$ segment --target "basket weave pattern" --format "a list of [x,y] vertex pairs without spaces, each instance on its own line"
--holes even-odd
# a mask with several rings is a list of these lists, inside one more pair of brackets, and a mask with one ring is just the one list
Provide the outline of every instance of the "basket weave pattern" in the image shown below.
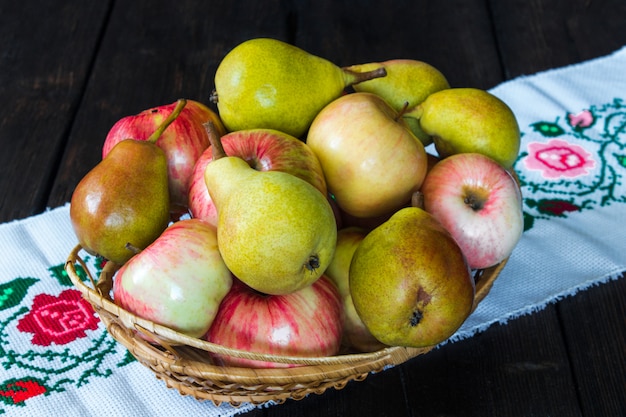
[[[275,356],[231,349],[182,334],[148,320],[143,319],[117,306],[111,298],[111,288],[115,271],[112,263],[107,263],[96,281],[80,254],[82,247],[77,245],[68,257],[65,268],[72,282],[86,300],[91,304],[113,338],[126,347],[139,362],[148,368],[170,388],[178,390],[182,395],[189,395],[199,400],[210,400],[217,405],[227,403],[237,406],[243,403],[261,404],[270,401],[281,403],[289,399],[299,400],[312,393],[321,394],[329,388],[341,389],[351,381],[362,381],[371,373],[380,372],[386,367],[400,364],[412,358],[429,352],[434,346],[422,348],[388,347],[375,352],[343,354],[331,357],[309,358]],[[216,365],[211,362],[209,352],[264,361],[298,364],[302,366],[287,368],[257,369]],[[507,260],[499,264],[476,274],[476,292],[474,308],[484,299]],[[85,283],[75,271],[77,264],[83,267],[89,278]]]

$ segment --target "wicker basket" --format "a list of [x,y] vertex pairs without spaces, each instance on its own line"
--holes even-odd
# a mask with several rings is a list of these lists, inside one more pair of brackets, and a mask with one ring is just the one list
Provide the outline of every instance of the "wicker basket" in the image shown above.
[[[342,389],[351,380],[363,381],[371,372],[378,372],[388,366],[400,364],[416,356],[427,353],[434,347],[418,348],[390,347],[371,353],[343,354],[331,357],[312,358],[285,357],[253,353],[227,348],[187,336],[132,314],[113,303],[111,296],[112,281],[115,271],[109,262],[96,280],[80,255],[82,248],[77,245],[68,257],[65,268],[72,282],[88,302],[92,305],[113,338],[126,347],[139,362],[150,369],[170,388],[175,388],[183,395],[189,395],[199,400],[210,400],[217,405],[225,402],[237,406],[245,402],[260,404],[270,401],[281,404],[288,399],[301,399],[311,393],[321,394],[328,388]],[[212,363],[208,352],[273,362],[297,363],[303,366],[288,368],[258,369],[219,366]],[[491,268],[476,273],[476,294],[474,308],[484,299],[507,260]],[[78,263],[88,274],[89,280],[84,282],[75,271]],[[152,343],[146,342],[146,336],[151,339]]]

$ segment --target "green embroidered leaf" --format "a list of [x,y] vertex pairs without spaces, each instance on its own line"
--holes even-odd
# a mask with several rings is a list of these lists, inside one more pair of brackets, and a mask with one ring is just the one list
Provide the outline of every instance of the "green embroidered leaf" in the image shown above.
[[37,278],[17,278],[9,282],[0,285],[0,311],[13,307],[21,303],[29,288],[29,287],[39,281]]
[[622,155],[614,154],[614,156],[617,160],[619,165],[623,166],[621,167],[626,167],[626,155]]
[[531,229],[534,225],[535,218],[531,215],[525,212],[523,213],[524,227],[524,232],[525,232]]
[[[48,269],[51,273],[51,276],[57,279],[60,285],[69,287],[73,286],[73,285],[65,269],[65,263],[53,266]],[[75,268],[77,274],[83,281],[87,279],[87,275],[85,271],[82,266],[77,264]]]
[[138,361],[137,360],[127,349],[124,356],[124,357],[117,365],[118,367],[122,367],[134,362]]
[[565,133],[565,132],[558,124],[550,122],[538,122],[530,125],[535,131],[547,137],[554,137],[559,136]]

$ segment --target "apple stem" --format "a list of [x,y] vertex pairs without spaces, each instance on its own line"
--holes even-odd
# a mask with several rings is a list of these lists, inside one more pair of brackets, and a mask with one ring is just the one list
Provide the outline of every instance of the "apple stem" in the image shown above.
[[215,160],[228,156],[225,151],[222,144],[221,140],[219,136],[216,132],[214,124],[211,120],[210,122],[204,123],[204,126],[208,135],[209,141],[212,148],[212,159]]
[[182,111],[186,104],[186,99],[179,99],[174,109],[168,116],[146,140],[146,141],[150,142],[155,143],[162,134],[166,129],[179,115]]
[[411,201],[411,206],[417,208],[424,209],[424,197],[422,192],[418,191],[417,191],[412,194]]
[[466,196],[464,199],[464,203],[470,207],[473,211],[477,211],[481,210],[484,206],[484,201],[477,197],[473,195],[469,195],[471,196]]
[[346,85],[349,86],[356,84],[373,79],[378,78],[385,77],[387,74],[386,70],[383,66],[370,71],[360,72],[352,70],[346,67],[345,66],[342,70],[346,76]]

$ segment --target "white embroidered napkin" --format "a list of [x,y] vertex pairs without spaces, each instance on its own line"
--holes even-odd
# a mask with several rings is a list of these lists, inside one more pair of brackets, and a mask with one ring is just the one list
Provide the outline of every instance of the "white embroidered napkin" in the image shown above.
[[[490,90],[509,104],[517,115],[523,135],[521,154],[515,167],[522,183],[527,230],[490,294],[452,339],[463,339],[493,324],[541,309],[547,304],[595,284],[617,277],[626,269],[626,257],[621,226],[626,206],[626,47],[612,55],[572,66],[516,79]],[[62,269],[65,259],[76,242],[69,221],[68,205],[36,216],[0,225],[0,251],[4,254],[0,268],[0,413],[12,416],[173,416],[185,409],[185,414],[203,416],[229,416],[252,409],[250,404],[237,409],[226,405],[218,406],[179,395],[177,391],[169,389],[148,370],[132,359],[125,350],[110,337],[74,288]]]
[[[177,416],[183,409],[187,415],[206,416],[230,416],[253,408],[247,404],[238,409],[225,405],[218,407],[209,402],[200,402],[190,397],[183,397],[177,391],[169,389],[154,374],[131,357],[123,346],[114,341],[94,314],[91,306],[84,301],[63,270],[65,260],[76,243],[69,219],[69,204],[37,216],[0,225],[0,252],[4,254],[0,269],[0,412],[10,416],[108,417],[137,416]],[[95,259],[90,259],[90,265],[95,267]]]
[[523,135],[519,159],[514,166],[521,180],[527,229],[502,274],[496,281],[489,295],[452,339],[464,338],[495,323],[540,309],[549,303],[598,283],[617,277],[626,269],[626,247],[622,223],[626,217],[626,46],[610,55],[583,63],[515,79],[500,85],[490,91],[508,103],[516,115]]

